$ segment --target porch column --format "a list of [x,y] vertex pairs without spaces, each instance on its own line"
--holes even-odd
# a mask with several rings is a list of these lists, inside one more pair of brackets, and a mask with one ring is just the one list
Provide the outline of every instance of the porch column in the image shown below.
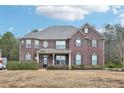
[[53,54],[53,67],[55,64],[55,54]]
[[71,51],[69,54],[69,69],[71,69]]
[[39,64],[39,53],[37,53],[37,61]]

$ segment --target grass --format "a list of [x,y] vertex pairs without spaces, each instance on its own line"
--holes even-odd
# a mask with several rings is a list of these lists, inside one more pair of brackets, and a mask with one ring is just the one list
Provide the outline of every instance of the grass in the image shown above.
[[73,88],[71,87],[82,88],[82,87],[85,88],[85,87],[92,88],[92,87],[95,88],[99,87],[106,88],[104,87],[111,88],[111,87],[115,88],[119,87],[124,88],[124,72],[104,71],[106,70],[47,70],[41,69],[43,70],[17,70],[19,71],[13,70],[6,70],[0,71],[0,87],[5,88],[5,87],[18,88],[22,87],[27,88],[47,88]]

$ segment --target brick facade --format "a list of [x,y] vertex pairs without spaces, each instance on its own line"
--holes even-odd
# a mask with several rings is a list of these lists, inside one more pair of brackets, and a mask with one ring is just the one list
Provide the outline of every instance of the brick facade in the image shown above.
[[[84,30],[79,30],[75,33],[71,35],[72,36],[67,39],[65,39],[66,43],[66,50],[67,48],[70,52],[71,56],[71,64],[75,64],[75,56],[76,54],[80,54],[81,56],[81,63],[85,65],[91,65],[91,56],[94,52],[97,56],[98,54],[98,59],[97,64],[103,65],[104,63],[104,39],[102,39],[100,34],[99,33],[95,31],[95,29],[89,26],[88,29],[88,33],[86,34],[82,31]],[[35,60],[36,56],[36,52],[39,50],[44,48],[43,46],[43,42],[46,41],[48,42],[48,47],[45,49],[55,49],[55,43],[58,39],[50,39],[52,40],[48,39],[44,40],[39,39],[40,45],[38,49],[35,49],[34,39],[35,40],[37,39],[33,38],[28,38],[29,39],[31,40],[31,48],[28,48],[24,47],[26,46],[26,40],[27,38],[22,38],[20,41],[20,61],[25,61],[25,59],[26,61],[25,56],[28,51],[31,55],[31,60],[33,61],[37,61]],[[95,38],[97,41],[97,47],[92,47],[91,44],[91,40]],[[52,54],[49,54],[48,61],[49,61],[48,64],[50,65],[54,64],[52,63],[53,61]],[[81,47],[77,47],[76,44],[76,40],[77,38],[81,40]],[[68,55],[70,54],[66,54],[66,55],[67,62],[69,60]],[[40,55],[40,61],[42,61],[42,55]],[[24,41],[22,45],[22,40]],[[64,39],[59,39],[61,40],[62,40]],[[62,55],[60,52],[59,55],[61,54]],[[68,66],[68,63],[67,64]]]

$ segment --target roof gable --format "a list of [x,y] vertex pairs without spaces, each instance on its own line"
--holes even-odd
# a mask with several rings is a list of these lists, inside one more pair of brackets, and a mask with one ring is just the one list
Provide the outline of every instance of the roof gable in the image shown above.
[[82,32],[84,29],[86,25],[88,28],[89,29],[99,36],[101,38],[103,38],[102,34],[95,29],[96,28],[87,23],[85,23],[81,28]]
[[72,36],[79,32],[84,36],[86,36],[83,32],[83,30],[82,32],[79,28],[77,31],[73,33],[70,37],[74,37]]

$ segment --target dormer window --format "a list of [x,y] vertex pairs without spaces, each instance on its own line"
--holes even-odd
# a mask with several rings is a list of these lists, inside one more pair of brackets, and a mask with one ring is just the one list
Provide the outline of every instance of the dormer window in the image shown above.
[[85,26],[84,31],[84,33],[88,33],[88,28],[89,27]]

